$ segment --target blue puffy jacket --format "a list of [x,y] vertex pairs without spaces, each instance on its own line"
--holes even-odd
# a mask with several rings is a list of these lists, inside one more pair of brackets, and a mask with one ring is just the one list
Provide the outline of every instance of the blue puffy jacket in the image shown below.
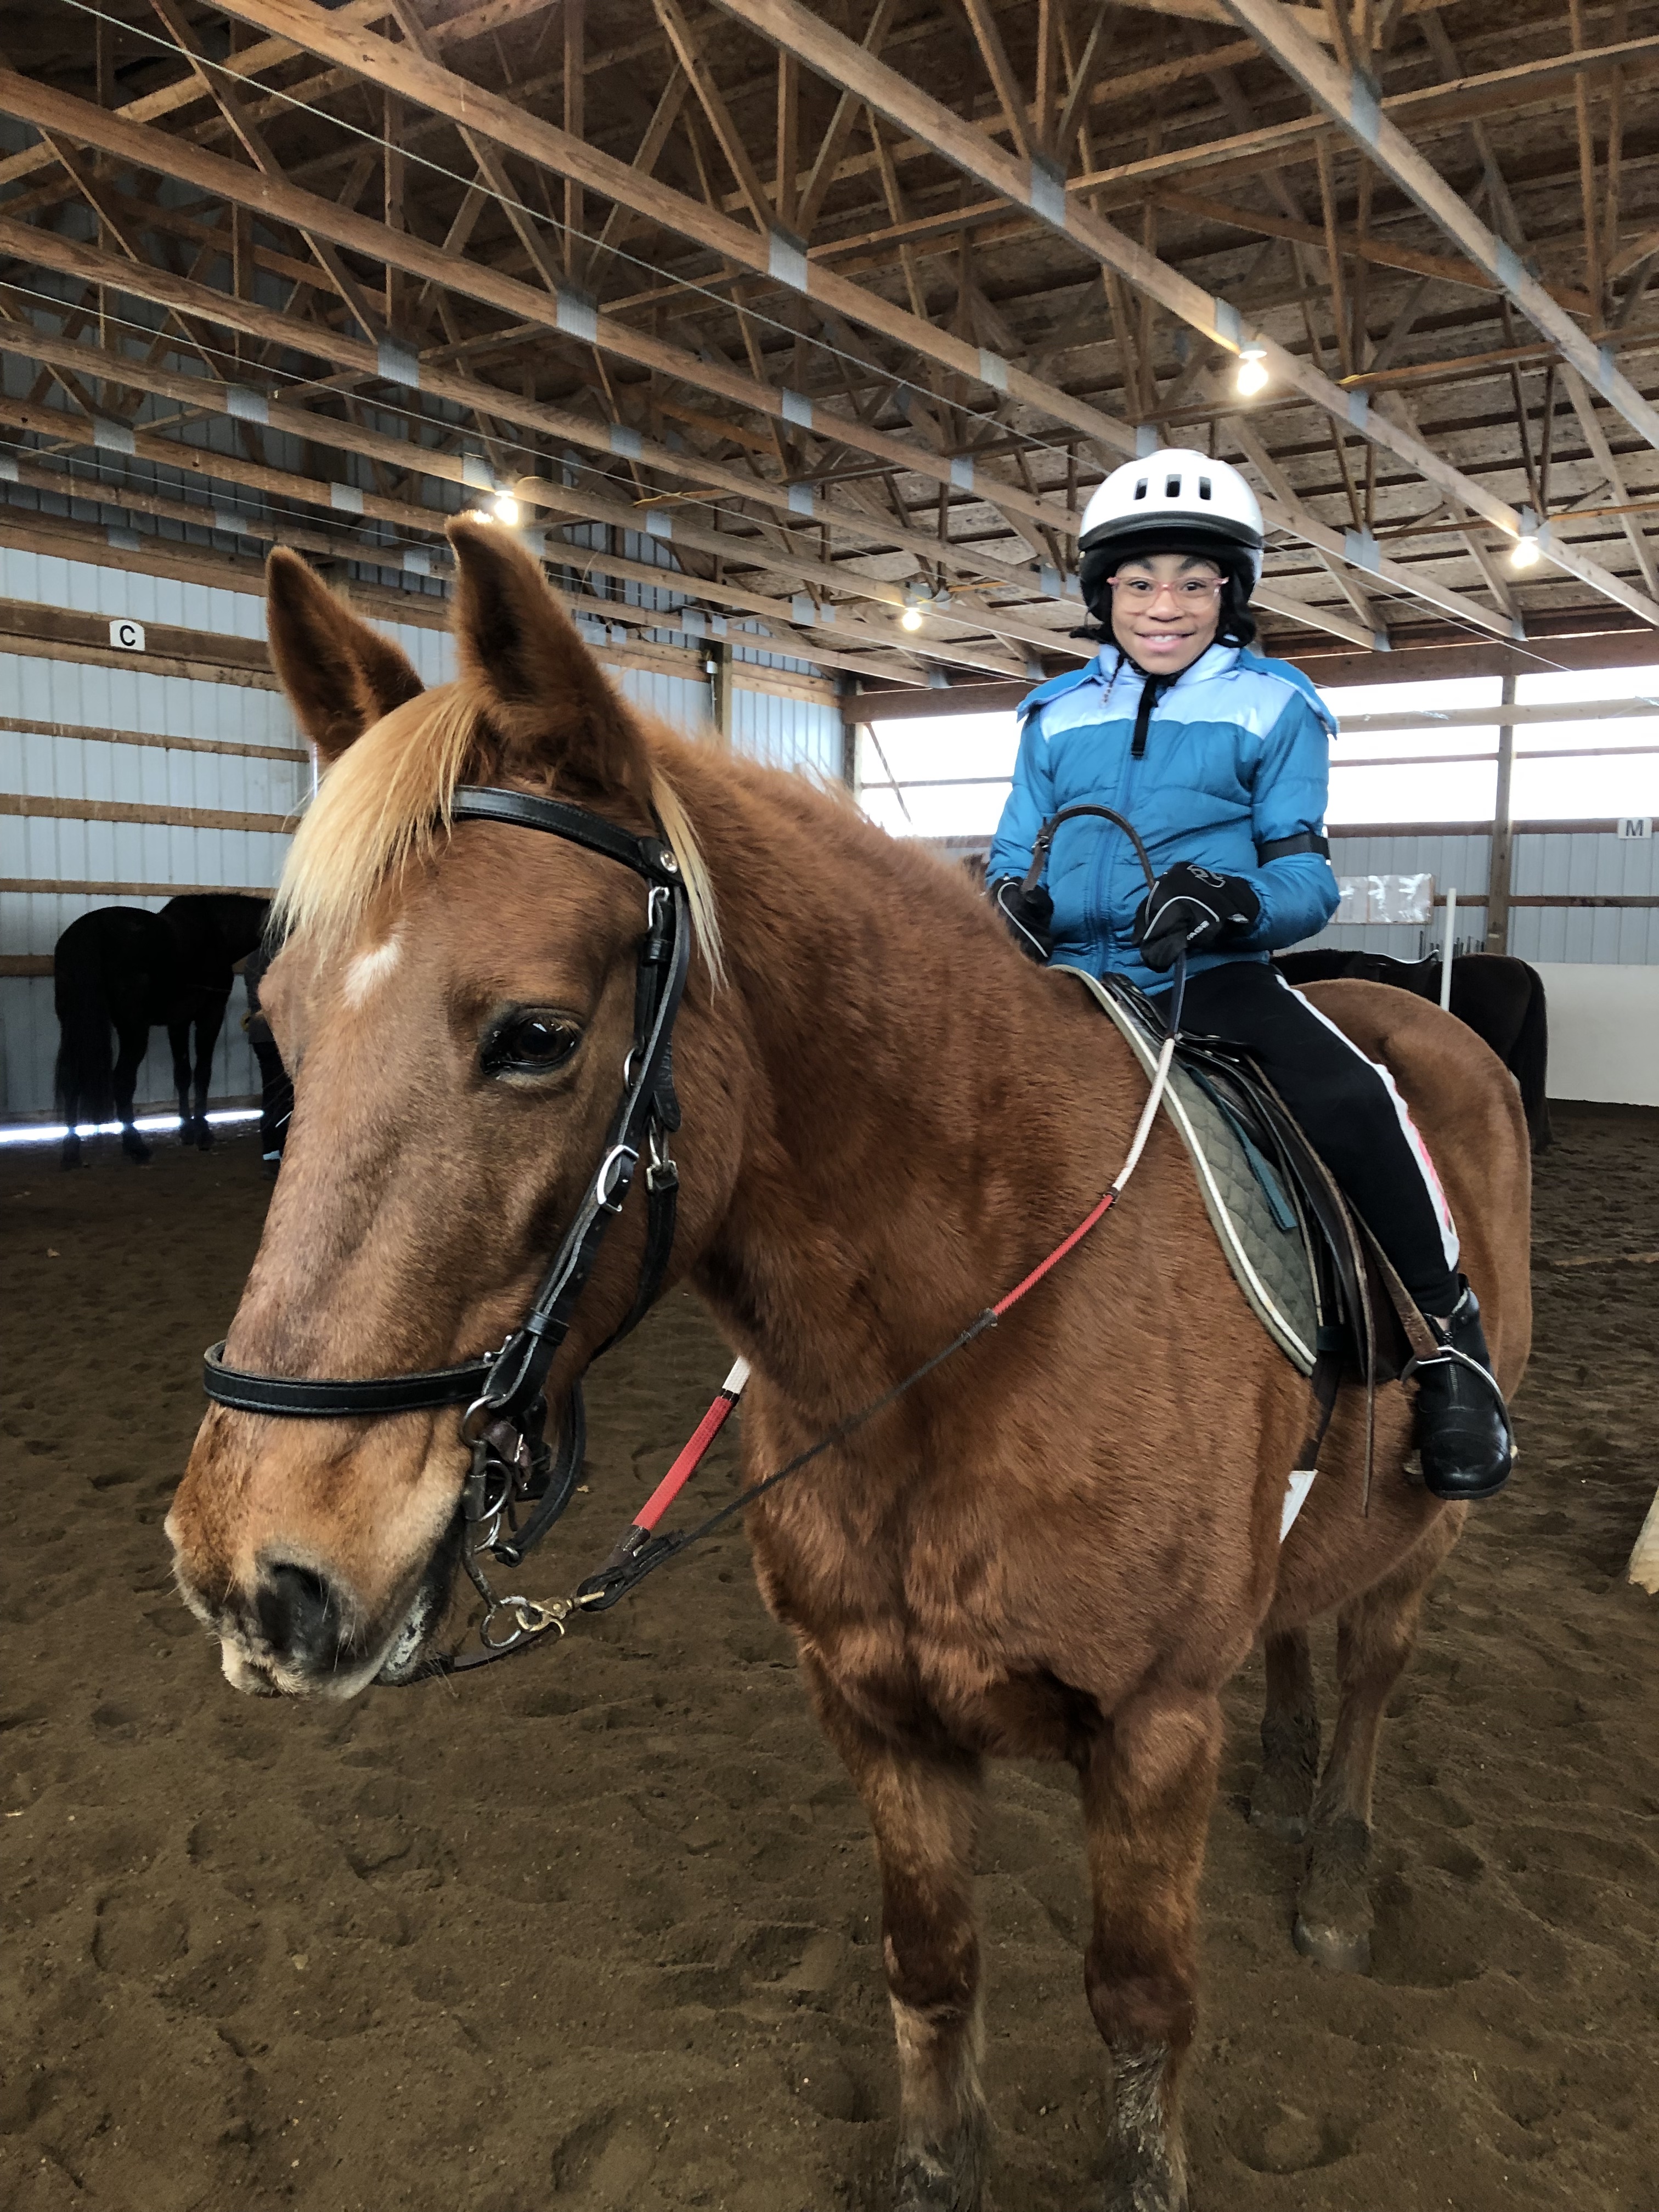
[[[1115,645],[1107,645],[1094,661],[1042,684],[1023,702],[1020,746],[1011,792],[988,858],[988,881],[1025,874],[1042,823],[1064,807],[1087,802],[1110,806],[1135,823],[1158,872],[1183,860],[1247,879],[1261,904],[1258,922],[1235,942],[1191,958],[1192,973],[1239,958],[1259,960],[1322,929],[1336,909],[1340,894],[1328,858],[1315,849],[1273,857],[1273,844],[1323,836],[1328,782],[1328,743],[1337,725],[1310,681],[1296,667],[1216,643],[1156,697],[1141,759],[1131,756],[1143,678]],[[1133,921],[1146,886],[1130,842],[1111,824],[1086,817],[1059,829],[1049,857],[1046,881],[1054,902],[1054,957],[1100,974],[1112,969],[1152,990],[1170,980],[1146,968],[1133,942]]]

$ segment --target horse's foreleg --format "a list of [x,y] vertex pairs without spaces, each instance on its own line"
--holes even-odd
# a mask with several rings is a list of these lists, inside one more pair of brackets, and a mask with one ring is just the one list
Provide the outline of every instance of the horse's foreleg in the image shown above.
[[1186,1692],[1148,1693],[1118,1712],[1093,1740],[1079,1767],[1093,1902],[1093,1929],[1085,1959],[1085,1994],[1112,2060],[1105,2212],[1183,2212],[1187,2197],[1178,2112],[1178,2081],[1194,2033],[1196,2004],[1198,1889],[1222,1732],[1218,1705],[1214,1697]]
[[809,1662],[807,1668],[820,1718],[848,1769],[872,1823],[882,1891],[884,1960],[896,2030],[900,2080],[900,2124],[894,2173],[896,2212],[978,2212],[983,2184],[988,2124],[980,2083],[980,1960],[972,1890],[974,1854],[983,1796],[980,1763],[969,1753],[876,1734],[853,1712],[820,1670]]
[[195,1056],[194,1098],[196,1125],[196,1140],[200,1149],[210,1149],[214,1139],[207,1112],[213,1057],[224,1016],[226,1002],[219,1000],[204,1013],[198,1017],[195,1025]]
[[179,1103],[180,1141],[188,1146],[193,1141],[194,1133],[191,1103],[191,1024],[187,1017],[184,1021],[169,1023],[167,1030],[173,1060],[173,1083]]
[[121,1126],[121,1143],[124,1152],[139,1164],[149,1162],[151,1150],[137,1130],[134,1116],[134,1103],[138,1073],[149,1045],[149,1023],[142,1019],[118,1026],[118,1053],[111,1083],[117,1117]]
[[1338,1662],[1340,1693],[1330,1757],[1313,1802],[1307,1863],[1293,1931],[1297,1949],[1338,1971],[1369,1972],[1372,1918],[1368,1882],[1374,1776],[1380,1730],[1388,1699],[1414,1648],[1422,1602],[1431,1580],[1460,1533],[1462,1513],[1446,1512],[1386,1578],[1343,1607],[1338,1614]]
[[1260,1731],[1264,1759],[1250,1797],[1249,1821],[1276,1836],[1299,1841],[1305,1836],[1318,1774],[1321,1731],[1308,1638],[1304,1630],[1295,1629],[1267,1637],[1265,1647],[1267,1700]]

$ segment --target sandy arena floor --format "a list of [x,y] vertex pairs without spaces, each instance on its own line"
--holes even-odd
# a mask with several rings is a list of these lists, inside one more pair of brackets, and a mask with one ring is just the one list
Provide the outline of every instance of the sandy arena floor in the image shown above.
[[[882,2206],[895,2097],[861,1810],[808,1717],[786,1640],[762,1612],[735,1533],[568,1641],[454,1689],[373,1692],[349,1708],[301,1710],[238,1698],[171,1589],[161,1522],[200,1412],[197,1355],[228,1321],[265,1204],[255,1147],[242,1139],[204,1158],[166,1146],[142,1174],[109,1153],[70,1178],[44,1152],[4,1154],[4,1793],[6,1940],[0,1964],[0,2203],[17,2212],[550,2212],[812,2211]],[[1509,1494],[1482,1510],[1435,1594],[1381,1754],[1376,1975],[1337,1980],[1292,1952],[1288,1926],[1297,1853],[1246,1828],[1241,1809],[1255,1769],[1260,1667],[1238,1684],[1208,1866],[1206,2002],[1188,2110],[1195,2212],[1659,2212],[1659,1607],[1621,1579],[1659,1468],[1659,1128],[1654,1118],[1568,1109],[1538,1179],[1538,1353],[1520,1406],[1524,1463]],[[1101,2067],[1080,1990],[1080,1849],[1068,1777],[1018,1767],[1000,1771],[983,1865],[997,2206],[1015,2212],[1092,2204]],[[725,1362],[700,1310],[678,1297],[594,1380],[592,1485],[531,1587],[564,1588],[573,1563],[600,1555],[706,1403]]]

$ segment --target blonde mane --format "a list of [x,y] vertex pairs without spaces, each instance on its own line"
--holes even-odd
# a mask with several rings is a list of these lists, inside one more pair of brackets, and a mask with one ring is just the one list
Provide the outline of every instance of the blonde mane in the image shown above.
[[[324,947],[339,952],[353,943],[380,886],[433,858],[450,835],[453,793],[468,771],[483,766],[481,723],[486,695],[482,684],[461,682],[424,693],[397,708],[365,732],[325,774],[296,832],[275,898],[274,920],[278,928],[303,933]],[[718,918],[708,872],[685,807],[659,761],[651,763],[651,801],[685,884],[695,939],[716,986],[725,981]]]

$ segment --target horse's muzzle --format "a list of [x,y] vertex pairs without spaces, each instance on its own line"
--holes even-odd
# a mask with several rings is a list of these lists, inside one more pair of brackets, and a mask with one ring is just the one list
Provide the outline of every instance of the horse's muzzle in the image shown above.
[[225,1675],[234,1686],[253,1695],[319,1696],[338,1700],[353,1696],[373,1682],[398,1683],[414,1678],[423,1668],[426,1645],[446,1611],[458,1557],[458,1542],[453,1531],[434,1547],[411,1595],[369,1620],[348,1585],[312,1563],[280,1558],[261,1561],[249,1588],[234,1589],[213,1603],[194,1585],[181,1555],[175,1565],[179,1590],[192,1612],[218,1635]]

